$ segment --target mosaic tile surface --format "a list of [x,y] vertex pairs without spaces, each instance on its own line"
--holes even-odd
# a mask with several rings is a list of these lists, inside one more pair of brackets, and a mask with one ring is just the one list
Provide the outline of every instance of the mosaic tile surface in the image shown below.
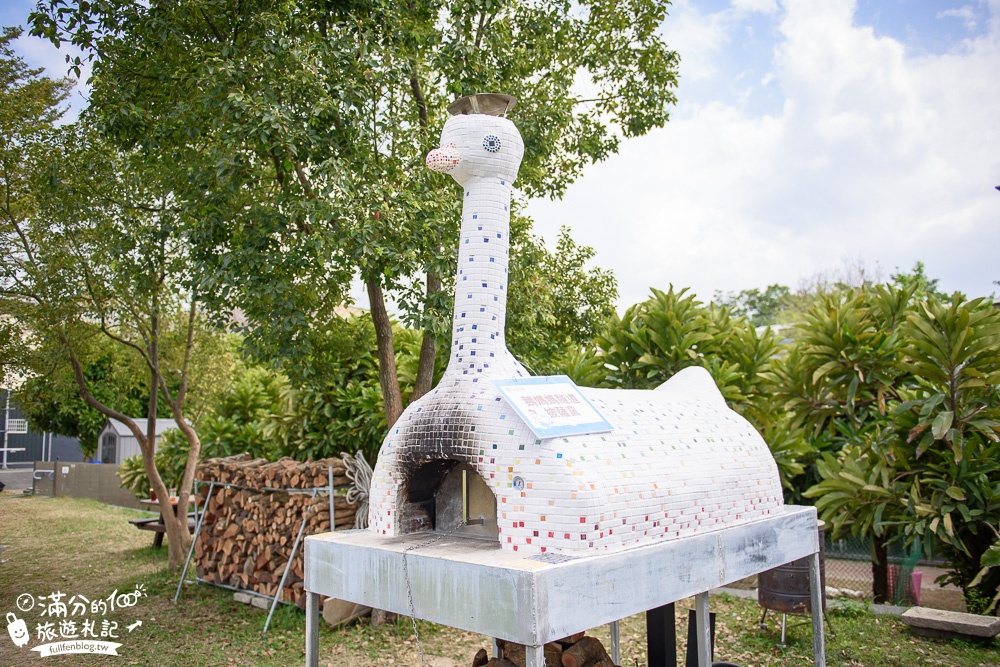
[[408,407],[384,440],[374,471],[370,493],[370,529],[387,536],[401,533],[397,501],[413,470],[426,461],[444,459],[469,464],[489,485],[497,498],[497,520],[502,549],[524,553],[576,553],[619,549],[666,539],[676,539],[764,517],[783,504],[776,464],[762,438],[746,420],[728,408],[706,370],[687,368],[655,391],[582,389],[584,394],[615,428],[613,432],[538,440],[502,398],[490,380],[529,375],[507,350],[504,341],[509,246],[508,239],[511,190],[523,153],[523,143],[515,126],[505,118],[476,114],[450,117],[442,133],[441,146],[427,156],[428,167],[452,175],[464,188],[464,195],[450,365],[438,387]]

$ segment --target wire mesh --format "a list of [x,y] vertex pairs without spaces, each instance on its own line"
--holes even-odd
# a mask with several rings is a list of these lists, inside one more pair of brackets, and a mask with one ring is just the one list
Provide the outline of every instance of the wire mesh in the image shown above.
[[[834,541],[827,534],[825,547],[826,551],[826,560],[825,564],[827,586],[842,590],[858,592],[869,599],[873,594],[872,554],[868,541],[850,536]],[[898,544],[890,545],[888,551],[888,575],[891,603],[899,605],[913,605],[917,597],[914,593],[912,573],[917,564],[921,562],[922,551],[919,542],[907,548]]]

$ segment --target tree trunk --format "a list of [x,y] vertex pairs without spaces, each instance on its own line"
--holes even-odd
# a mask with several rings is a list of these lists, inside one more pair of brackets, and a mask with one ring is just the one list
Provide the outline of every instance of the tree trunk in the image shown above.
[[[417,374],[411,400],[414,401],[432,389],[436,357],[436,343],[434,334],[432,330],[425,328],[423,334]],[[434,272],[428,271],[426,278],[426,289],[427,305],[425,305],[425,318],[430,315],[429,303],[432,296],[441,290],[441,282],[439,278]]]
[[181,566],[191,545],[192,538],[188,524],[188,509],[195,471],[200,458],[201,442],[196,432],[185,420],[180,406],[176,405],[177,401],[172,401],[170,405],[172,414],[178,427],[185,436],[189,444],[189,450],[181,483],[178,493],[178,500],[176,514],[172,514],[170,518],[175,522],[178,533],[177,550],[179,554],[179,560],[175,563],[173,557],[174,550],[171,542],[169,561],[170,566]]
[[387,423],[390,428],[402,413],[402,401],[394,353],[391,323],[385,308],[383,293],[381,288],[372,278],[366,281],[373,323],[375,328],[379,363],[379,380],[383,395],[383,402]]
[[889,590],[888,569],[888,551],[885,537],[872,535],[873,545],[872,580],[872,586],[875,603],[885,604],[891,602],[891,591]]

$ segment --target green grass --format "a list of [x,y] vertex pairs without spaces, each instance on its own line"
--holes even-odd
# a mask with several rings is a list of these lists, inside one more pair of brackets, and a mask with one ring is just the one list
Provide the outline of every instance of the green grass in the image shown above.
[[[126,521],[141,514],[84,500],[29,498],[0,494],[0,543],[8,545],[0,571],[0,615],[17,610],[16,597],[25,592],[39,597],[58,591],[92,599],[144,585],[147,595],[134,607],[107,614],[107,619],[119,622],[120,657],[64,655],[45,659],[53,666],[146,665],[188,667],[232,665],[279,667],[304,664],[304,614],[295,608],[282,605],[276,613],[267,638],[260,636],[267,612],[233,602],[231,592],[205,585],[185,586],[178,604],[171,603],[180,573],[166,568],[166,549],[153,550],[151,533],[136,530]],[[855,604],[830,612],[834,635],[827,638],[827,664],[833,667],[910,667],[914,665],[939,665],[951,667],[1000,667],[1000,647],[996,644],[982,645],[914,637],[896,618],[874,615],[863,605]],[[769,614],[765,631],[758,628],[760,610],[755,602],[728,596],[712,596],[711,607],[717,614],[717,658],[752,667],[797,667],[812,664],[811,627],[790,616],[786,647],[779,646],[779,617]],[[376,630],[364,622],[343,630],[321,627],[321,664],[356,667],[391,665],[417,667],[419,658],[409,619]],[[489,638],[420,621],[417,630],[424,653],[434,667],[470,664],[475,651],[488,645]],[[624,667],[645,666],[645,628],[642,616],[624,619],[621,630]],[[0,667],[39,664],[35,653],[16,648],[4,632],[0,635]],[[684,644],[688,600],[678,603],[678,640]],[[31,629],[40,619],[34,610],[24,615]],[[143,624],[130,633],[123,628],[137,620]],[[607,643],[607,628],[592,631]],[[40,643],[33,637],[29,647]]]

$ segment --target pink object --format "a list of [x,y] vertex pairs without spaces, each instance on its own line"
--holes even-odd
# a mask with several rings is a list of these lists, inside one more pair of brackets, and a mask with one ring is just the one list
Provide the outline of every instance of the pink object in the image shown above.
[[920,598],[922,579],[922,571],[916,570],[911,571],[911,584],[913,599],[913,601],[916,606],[920,606]]
[[445,143],[439,148],[434,149],[429,152],[426,158],[426,165],[431,169],[440,173],[449,173],[461,161],[461,156],[455,144],[453,143]]

